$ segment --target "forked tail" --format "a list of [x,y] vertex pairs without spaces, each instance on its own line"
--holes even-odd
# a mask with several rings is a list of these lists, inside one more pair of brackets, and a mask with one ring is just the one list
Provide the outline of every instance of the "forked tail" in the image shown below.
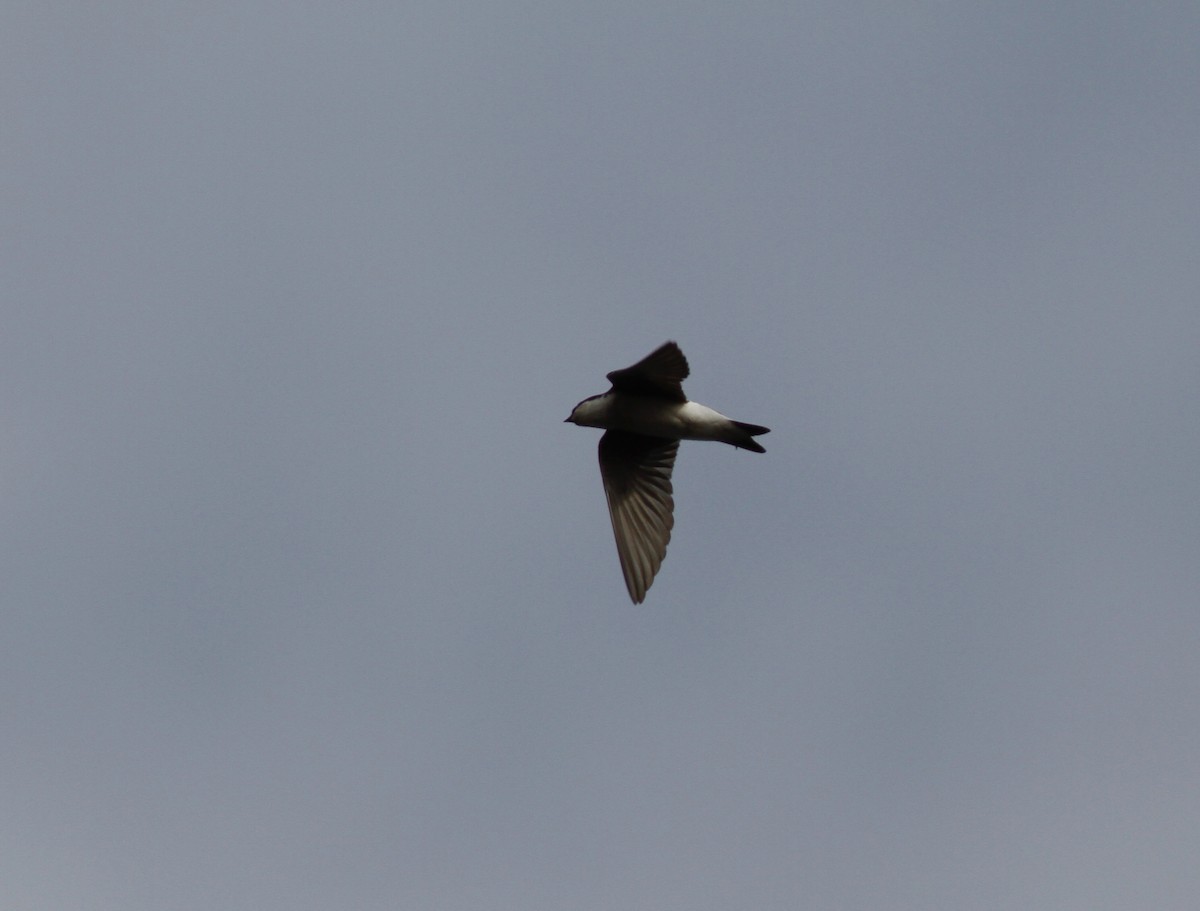
[[762,435],[770,432],[769,428],[763,426],[737,421],[732,421],[733,425],[745,435],[739,439],[725,441],[739,448],[743,448],[754,452],[763,453],[767,450],[752,438],[755,436]]

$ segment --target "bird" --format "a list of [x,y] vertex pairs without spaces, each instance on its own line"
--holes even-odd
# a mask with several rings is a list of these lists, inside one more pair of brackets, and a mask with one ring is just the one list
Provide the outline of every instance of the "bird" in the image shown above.
[[632,366],[606,374],[612,385],[607,392],[582,399],[564,422],[606,430],[599,443],[599,464],[621,567],[632,603],[642,603],[663,561],[674,524],[672,474],[680,440],[717,441],[761,454],[766,451],[753,437],[768,433],[768,427],[736,421],[710,408],[686,399],[681,383],[691,373],[687,360],[677,343],[670,340]]

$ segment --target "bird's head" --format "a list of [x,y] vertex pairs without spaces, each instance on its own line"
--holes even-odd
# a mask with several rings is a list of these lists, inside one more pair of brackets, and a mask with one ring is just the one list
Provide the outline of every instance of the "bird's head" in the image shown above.
[[577,404],[565,421],[580,426],[590,426],[594,427],[603,426],[603,418],[607,411],[607,393],[587,398]]

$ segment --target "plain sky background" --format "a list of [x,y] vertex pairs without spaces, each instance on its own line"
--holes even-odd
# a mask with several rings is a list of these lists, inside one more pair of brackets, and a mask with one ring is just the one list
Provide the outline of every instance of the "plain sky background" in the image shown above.
[[[1200,886],[1200,4],[1185,2],[883,2],[13,3],[0,12],[0,309],[0,904],[15,911],[121,911],[951,909],[1194,910]],[[561,423],[573,405],[668,338],[690,358],[689,395],[738,419],[770,425],[766,455],[685,443],[676,464],[676,535],[646,605],[631,606],[622,583],[596,463],[597,433]]]

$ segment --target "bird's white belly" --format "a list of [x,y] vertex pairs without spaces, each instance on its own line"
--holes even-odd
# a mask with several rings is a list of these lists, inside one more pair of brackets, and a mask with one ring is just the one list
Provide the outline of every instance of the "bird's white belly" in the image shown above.
[[728,424],[728,419],[712,409],[694,402],[678,403],[667,403],[653,399],[628,399],[623,401],[614,410],[612,426],[631,432],[672,439],[714,440],[718,438],[720,428]]
[[713,440],[722,438],[722,431],[729,426],[730,422],[727,417],[706,406],[693,402],[688,402],[679,407],[679,419],[683,427],[684,432],[680,438],[698,440]]

